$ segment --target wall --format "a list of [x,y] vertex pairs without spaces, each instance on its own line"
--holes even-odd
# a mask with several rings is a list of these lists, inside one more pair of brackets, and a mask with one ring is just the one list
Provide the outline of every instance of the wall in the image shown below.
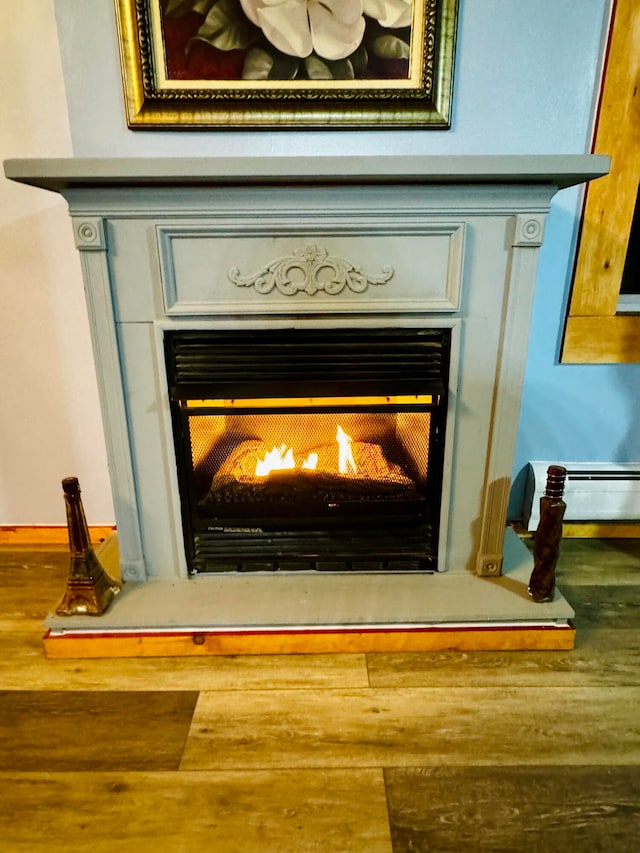
[[[11,183],[2,177],[0,183],[0,440],[0,525],[64,523],[65,514],[60,482],[63,477],[77,474],[82,486],[85,503],[96,523],[112,523],[113,513],[79,261],[73,243],[66,206],[59,196]],[[23,0],[19,3],[0,3],[0,158],[28,156],[71,156],[72,147],[52,0]]]
[[[442,154],[581,153],[587,149],[604,24],[609,0],[531,0],[461,0],[454,102],[454,119],[451,131],[215,132],[130,132],[125,125],[112,0],[40,0],[39,7],[55,6],[74,154],[78,156],[176,155],[301,156],[337,152],[344,154]],[[567,293],[580,192],[566,190],[555,198],[542,254],[515,472],[531,458],[631,461],[640,458],[640,439],[631,430],[634,401],[640,378],[640,368],[563,366],[556,364],[558,341]],[[49,383],[61,393],[83,395],[86,390],[86,377],[72,390],[57,368]],[[46,291],[77,293],[77,282],[57,274]],[[100,457],[91,475],[100,493],[95,503],[105,503],[104,463]],[[47,137],[35,149],[12,150],[12,155],[54,155]],[[59,438],[83,458],[84,435],[63,438]],[[82,423],[93,431],[97,406],[92,404],[83,414]],[[23,110],[36,117],[36,125],[43,130],[38,104],[28,102]],[[53,32],[40,32],[43,49],[54,51]],[[38,471],[37,485],[51,501],[49,483]],[[22,41],[23,65],[38,52]],[[90,358],[86,337],[78,348],[83,363]],[[64,327],[59,316],[53,319],[53,334],[59,338]],[[522,490],[515,488],[511,512],[517,514]],[[88,512],[97,520],[97,514],[87,505]],[[25,520],[45,520],[26,515]]]
[[594,78],[597,70],[603,17],[608,0],[541,0],[460,0],[460,19],[454,105],[454,124],[450,131],[406,131],[196,132],[128,131],[123,109],[113,0],[95,0],[79,3],[74,0],[55,0],[74,149],[76,156],[246,155],[383,154],[583,153],[590,119]]

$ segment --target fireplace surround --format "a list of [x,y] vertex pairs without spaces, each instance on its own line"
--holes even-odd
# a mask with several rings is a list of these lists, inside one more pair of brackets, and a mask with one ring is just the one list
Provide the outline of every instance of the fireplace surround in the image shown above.
[[[525,594],[531,562],[523,545],[505,525],[537,261],[551,199],[557,190],[607,173],[607,157],[574,156],[207,159],[15,160],[4,163],[7,177],[63,194],[68,203],[84,275],[112,479],[124,592],[104,617],[48,622],[60,634],[119,631],[252,631],[470,626],[569,626],[573,611],[560,594],[549,604],[533,604]],[[277,449],[300,469],[256,476],[254,458]],[[333,441],[338,427],[346,435],[354,469],[345,473],[326,467],[343,452]],[[309,453],[319,458],[321,472],[301,468]]]

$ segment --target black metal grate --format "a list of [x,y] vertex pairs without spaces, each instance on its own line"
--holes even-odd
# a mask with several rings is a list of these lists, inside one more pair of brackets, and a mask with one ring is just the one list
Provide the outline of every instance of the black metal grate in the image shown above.
[[290,396],[438,394],[444,393],[448,367],[450,330],[446,329],[372,329],[364,330],[253,330],[250,334],[233,331],[184,331],[166,333],[166,341],[169,382],[173,399],[199,399],[209,396],[234,399],[261,396],[285,397]]
[[366,537],[355,537],[352,532],[334,531],[301,533],[297,531],[273,532],[250,530],[226,534],[217,530],[198,531],[194,538],[194,552],[191,565],[195,572],[220,571],[248,572],[255,571],[427,571],[436,569],[436,554],[425,551],[425,542],[431,541],[431,530],[424,526],[404,531],[401,537],[386,532],[379,526]]
[[[183,331],[165,333],[165,349],[177,455],[187,561],[190,571],[428,571],[436,568],[450,348],[449,329],[388,329]],[[337,423],[348,434],[375,476],[337,477],[328,463],[317,474],[277,474],[257,483],[248,468],[238,477],[227,464],[230,456],[250,454],[274,446],[290,446],[296,455],[316,451],[322,461],[332,455]],[[378,477],[380,457],[393,465],[393,476]]]

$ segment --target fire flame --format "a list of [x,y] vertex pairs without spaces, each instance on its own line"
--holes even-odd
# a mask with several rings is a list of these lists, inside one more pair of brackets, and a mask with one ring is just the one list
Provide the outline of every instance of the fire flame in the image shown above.
[[352,438],[345,433],[338,424],[336,439],[339,446],[339,460],[338,465],[339,473],[347,475],[349,467],[353,474],[357,473],[357,467],[354,460],[351,447]]
[[[255,475],[259,477],[266,477],[273,471],[290,470],[297,468],[292,449],[283,444],[279,447],[275,447],[265,455],[264,459],[258,460],[256,464]],[[336,438],[338,445],[338,470],[340,474],[357,473],[357,467],[353,457],[351,446],[352,438],[346,434],[338,424]],[[316,470],[319,459],[318,453],[311,451],[302,463],[300,467],[305,470]]]
[[316,470],[318,462],[318,454],[312,451],[307,457],[302,464],[302,468],[308,470]]
[[265,476],[275,470],[295,469],[295,462],[292,450],[284,445],[282,445],[278,448],[274,448],[266,454],[265,459],[257,461],[255,474],[260,477]]

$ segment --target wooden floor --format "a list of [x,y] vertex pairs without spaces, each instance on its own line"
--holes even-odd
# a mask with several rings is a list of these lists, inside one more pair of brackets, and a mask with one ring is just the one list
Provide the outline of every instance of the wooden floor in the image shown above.
[[272,851],[276,853],[410,851],[603,851],[636,853],[640,848],[640,540],[564,540],[559,576],[560,586],[577,612],[577,647],[571,652],[499,652],[46,661],[42,649],[42,620],[64,591],[69,559],[63,547],[37,550],[13,546],[0,549],[0,850],[5,851],[146,851],[179,853]]

